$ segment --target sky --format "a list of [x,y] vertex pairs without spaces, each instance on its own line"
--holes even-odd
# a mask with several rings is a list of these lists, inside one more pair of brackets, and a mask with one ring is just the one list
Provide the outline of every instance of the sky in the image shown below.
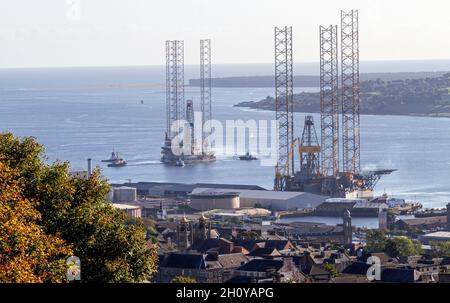
[[274,26],[293,26],[294,62],[305,62],[318,61],[319,51],[319,25],[339,24],[341,10],[359,9],[360,57],[362,61],[383,60],[409,60],[450,59],[450,40],[448,36],[450,25],[450,0],[315,0],[104,0],[0,0],[0,68],[23,67],[98,66],[160,65],[165,63],[165,40],[185,40],[185,63],[196,64],[199,60],[199,39],[212,38],[213,63],[273,63]]

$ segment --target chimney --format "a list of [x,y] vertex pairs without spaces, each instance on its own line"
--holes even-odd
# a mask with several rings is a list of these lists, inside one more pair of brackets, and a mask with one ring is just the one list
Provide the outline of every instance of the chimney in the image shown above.
[[90,158],[88,158],[88,176],[90,177],[92,174],[92,159]]

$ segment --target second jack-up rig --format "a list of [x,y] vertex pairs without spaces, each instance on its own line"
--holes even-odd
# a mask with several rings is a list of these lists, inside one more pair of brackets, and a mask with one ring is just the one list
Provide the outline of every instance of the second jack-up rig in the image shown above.
[[[393,169],[383,169],[367,171],[362,171],[360,164],[360,112],[359,77],[358,10],[347,12],[341,11],[341,75],[339,88],[338,69],[338,48],[337,25],[320,26],[320,144],[317,137],[312,116],[306,116],[303,132],[301,138],[294,138],[293,93],[292,27],[275,28],[275,103],[278,134],[278,158],[275,170],[274,189],[284,191],[302,191],[316,193],[334,197],[363,198],[372,196],[372,192],[375,185],[381,177],[394,171]],[[342,118],[342,166],[340,166],[339,139],[340,139],[339,122],[340,111]],[[300,162],[299,168],[294,165],[296,157]]]

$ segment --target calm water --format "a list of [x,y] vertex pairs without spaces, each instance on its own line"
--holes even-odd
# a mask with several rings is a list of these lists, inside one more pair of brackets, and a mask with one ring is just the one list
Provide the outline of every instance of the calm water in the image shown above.
[[[86,167],[86,158],[92,158],[95,165],[101,166],[105,175],[113,182],[123,182],[129,179],[136,181],[206,182],[255,184],[272,188],[274,167],[259,166],[259,161],[235,161],[232,156],[221,157],[214,163],[183,167],[164,167],[159,161],[165,128],[165,92],[162,84],[163,68],[150,68],[120,68],[29,70],[0,70],[0,131],[11,131],[21,136],[34,136],[46,146],[46,151],[51,160],[69,160],[74,168]],[[363,116],[361,120],[362,146],[362,163],[365,168],[390,167],[399,170],[379,181],[376,191],[380,194],[384,191],[395,196],[424,203],[426,207],[443,207],[450,199],[450,119],[394,116]],[[272,88],[218,88],[213,90],[213,118],[223,121],[230,119],[265,119],[274,120],[274,113],[233,108],[232,105],[241,101],[258,100],[274,93]],[[108,157],[113,149],[120,151],[130,163],[126,168],[108,168],[99,161]],[[301,131],[305,114],[295,114],[296,133]],[[192,97],[198,102],[198,89],[187,87],[186,98]],[[226,70],[221,75],[231,75],[231,71]],[[186,73],[195,78],[195,72]],[[318,123],[318,115],[312,115]],[[304,90],[315,91],[316,87]],[[239,153],[246,150],[241,148]]]
[[[280,223],[302,222],[306,222],[323,223],[329,225],[335,225],[343,223],[343,219],[338,217],[333,217],[311,216],[306,216],[302,217],[283,218],[276,221]],[[375,217],[366,217],[368,218],[360,217],[352,217],[352,225],[357,227],[362,228],[374,229],[379,227],[379,219]],[[412,215],[403,215],[398,217],[401,219],[410,219],[415,217]]]

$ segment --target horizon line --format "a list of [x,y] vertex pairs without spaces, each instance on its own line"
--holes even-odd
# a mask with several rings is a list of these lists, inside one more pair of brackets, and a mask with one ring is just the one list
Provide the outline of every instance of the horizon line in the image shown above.
[[[144,64],[140,65],[132,64],[127,65],[76,65],[46,66],[44,65],[40,66],[36,66],[0,67],[0,70],[4,70],[33,69],[56,69],[79,68],[114,68],[137,67],[165,67],[165,64]],[[439,59],[383,59],[361,60],[360,63],[375,62],[408,62],[415,61],[450,61],[450,58],[441,58]],[[250,62],[246,63],[213,63],[213,65],[256,65],[275,64],[272,62]],[[293,64],[319,64],[319,60],[315,61],[301,61],[293,62]],[[188,63],[184,66],[194,66],[199,65],[196,63]]]

